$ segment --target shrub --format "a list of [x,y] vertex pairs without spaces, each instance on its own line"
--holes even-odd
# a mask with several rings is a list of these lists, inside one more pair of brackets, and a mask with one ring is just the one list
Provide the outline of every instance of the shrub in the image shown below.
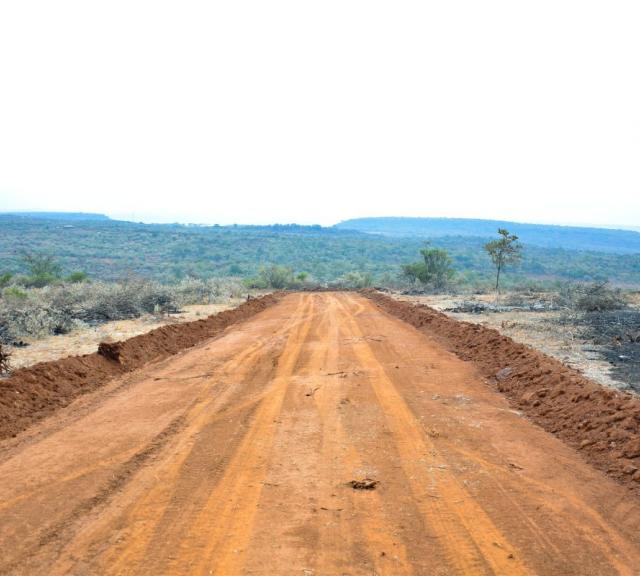
[[295,283],[293,269],[282,266],[272,265],[260,270],[259,275],[266,283],[267,287],[275,289],[284,289],[292,287]]
[[8,373],[10,370],[10,352],[4,348],[0,342],[0,375]]
[[30,274],[25,279],[25,286],[30,287],[43,287],[60,281],[62,269],[53,256],[33,253],[25,253],[22,259]]
[[245,280],[245,285],[250,288],[282,290],[295,288],[299,286],[301,280],[295,276],[293,270],[287,267],[275,265],[271,265],[266,267],[262,267],[259,272],[257,277]]
[[27,292],[16,286],[10,286],[12,287],[5,288],[2,292],[3,298],[10,299],[23,300],[27,298]]
[[51,285],[41,288],[21,289],[15,286],[4,289],[0,305],[0,342],[10,343],[28,336],[33,337],[65,333],[84,323],[95,324],[106,321],[138,317],[146,313],[158,314],[176,311],[184,304],[202,304],[225,300],[242,294],[242,284],[233,280],[204,280],[186,279],[175,285],[166,285],[136,278],[117,283],[87,282]]
[[372,286],[373,282],[371,274],[357,271],[353,271],[348,273],[338,280],[338,284],[343,287],[350,289],[360,289]]
[[83,271],[75,271],[68,275],[65,279],[66,282],[71,283],[79,283],[84,282],[88,280],[88,274]]
[[580,312],[600,312],[617,310],[621,310],[627,308],[628,304],[621,290],[609,287],[608,281],[596,282],[589,284],[568,284],[560,288],[558,299],[558,303],[566,308]]
[[198,279],[194,278],[187,278],[169,287],[178,305],[199,304],[207,304],[224,301],[230,298],[237,298],[242,296],[245,291],[244,287],[238,280],[225,278]]
[[419,252],[424,260],[402,266],[403,274],[409,279],[413,281],[418,281],[425,285],[429,285],[438,290],[444,289],[450,282],[454,275],[454,271],[452,267],[452,261],[447,251],[443,249],[427,246]]

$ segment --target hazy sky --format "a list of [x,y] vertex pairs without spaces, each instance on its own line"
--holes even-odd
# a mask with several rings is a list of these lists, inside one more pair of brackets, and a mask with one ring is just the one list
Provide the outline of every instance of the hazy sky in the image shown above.
[[5,0],[0,3],[0,211],[19,209],[98,211],[122,217],[160,221],[329,223],[355,216],[388,215],[484,217],[546,222],[640,225],[640,2],[634,1],[372,1],[125,1]]

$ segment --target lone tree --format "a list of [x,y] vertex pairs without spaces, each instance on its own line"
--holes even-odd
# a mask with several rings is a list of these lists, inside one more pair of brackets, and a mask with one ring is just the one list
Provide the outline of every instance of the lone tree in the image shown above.
[[446,250],[438,248],[432,247],[428,245],[420,251],[424,261],[403,265],[403,274],[412,280],[417,280],[424,284],[430,284],[437,289],[442,289],[447,285],[454,275],[451,258]]
[[518,236],[514,234],[510,234],[506,229],[499,228],[498,231],[500,238],[489,242],[485,244],[484,248],[491,258],[493,263],[496,267],[497,272],[496,277],[496,298],[499,294],[499,284],[501,272],[506,265],[518,263],[521,258],[522,246],[518,241]]

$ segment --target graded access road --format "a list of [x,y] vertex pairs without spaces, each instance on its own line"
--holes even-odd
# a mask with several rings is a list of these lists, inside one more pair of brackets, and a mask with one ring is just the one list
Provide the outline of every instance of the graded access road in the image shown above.
[[431,338],[377,308],[373,302],[356,293],[291,293],[255,316],[194,347],[120,377],[29,428],[16,442],[0,445],[0,574],[49,575],[350,575],[630,575],[640,573],[640,506],[627,490],[591,467],[573,450],[510,408],[504,397],[489,386],[473,363],[463,361]]

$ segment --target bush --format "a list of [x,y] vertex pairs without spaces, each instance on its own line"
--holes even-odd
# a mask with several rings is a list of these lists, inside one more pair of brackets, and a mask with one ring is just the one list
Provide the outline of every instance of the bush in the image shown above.
[[402,268],[404,276],[413,281],[418,281],[425,285],[431,286],[437,290],[442,290],[450,283],[454,275],[454,271],[452,267],[452,261],[447,251],[443,249],[431,247],[427,244],[420,252],[424,260],[404,265]]
[[12,287],[5,288],[2,293],[3,298],[10,300],[13,299],[19,300],[23,300],[27,298],[27,292],[16,286],[10,286]]
[[0,375],[8,373],[10,370],[10,352],[3,348],[2,344],[0,342]]
[[146,313],[160,314],[177,311],[180,306],[190,304],[203,304],[226,300],[242,295],[242,286],[235,280],[204,280],[186,279],[175,285],[167,285],[140,279],[130,279],[120,283],[80,283],[60,284],[23,290],[14,286],[4,289],[0,305],[0,342],[10,343],[25,337],[40,337],[45,335],[66,333],[85,323],[94,324],[107,321],[138,317]]
[[561,306],[580,312],[600,312],[617,310],[621,310],[627,308],[628,304],[621,290],[612,288],[605,282],[596,282],[589,284],[569,284],[564,286],[560,289],[558,301]]
[[207,304],[225,301],[231,298],[240,298],[246,291],[244,287],[238,280],[225,278],[214,278],[206,279],[186,278],[174,285],[170,285],[170,289],[176,301],[180,306],[192,304]]
[[26,287],[43,287],[60,281],[62,269],[53,256],[33,253],[25,253],[22,258],[24,263],[29,271],[29,275],[24,280]]
[[272,289],[277,290],[292,289],[300,287],[301,283],[305,282],[307,278],[307,274],[303,272],[295,276],[293,270],[287,267],[275,265],[261,268],[257,277],[245,280],[245,285],[250,288],[261,289]]
[[75,271],[70,274],[66,277],[65,281],[69,283],[79,283],[84,282],[88,280],[88,274],[83,271]]
[[330,284],[330,287],[337,289],[352,289],[356,290],[373,286],[373,279],[371,274],[357,271],[353,271],[346,274],[335,282]]

